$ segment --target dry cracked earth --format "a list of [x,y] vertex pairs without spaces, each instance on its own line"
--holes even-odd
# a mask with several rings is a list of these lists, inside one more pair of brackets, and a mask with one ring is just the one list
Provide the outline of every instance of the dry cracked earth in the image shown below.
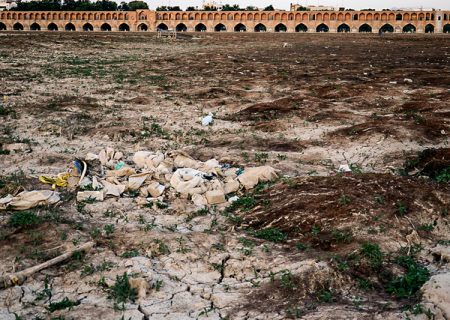
[[[195,211],[179,203],[160,208],[139,205],[132,194],[99,202],[76,202],[75,193],[59,187],[63,199],[55,206],[34,208],[24,212],[0,211],[0,277],[46,261],[88,241],[95,242],[94,249],[36,273],[14,287],[0,289],[0,319],[374,319],[450,319],[450,279],[449,187],[450,173],[450,38],[446,36],[415,35],[237,34],[203,34],[189,41],[156,39],[155,34],[77,33],[19,33],[0,33],[0,93],[3,97],[0,115],[0,198],[20,191],[51,188],[38,181],[38,175],[64,173],[75,159],[111,146],[129,157],[138,150],[164,151],[182,150],[201,162],[212,158],[237,167],[269,165],[279,170],[282,178],[243,194],[236,204]],[[203,127],[200,120],[211,111],[214,115],[214,125]],[[349,165],[350,172],[339,172],[340,165]]]

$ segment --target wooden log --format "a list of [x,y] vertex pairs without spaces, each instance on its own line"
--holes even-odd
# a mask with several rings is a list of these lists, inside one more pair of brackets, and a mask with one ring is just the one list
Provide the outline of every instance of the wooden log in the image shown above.
[[87,252],[94,247],[94,242],[89,242],[82,245],[76,247],[72,250],[65,253],[52,259],[40,264],[12,274],[8,274],[0,278],[0,289],[5,289],[13,286],[22,284],[28,277],[39,271],[47,268],[69,259],[74,253],[82,251]]

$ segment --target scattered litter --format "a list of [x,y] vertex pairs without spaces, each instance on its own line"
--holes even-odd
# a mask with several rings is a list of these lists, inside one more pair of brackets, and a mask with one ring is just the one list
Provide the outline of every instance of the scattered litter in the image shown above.
[[240,199],[239,198],[238,196],[232,196],[234,197],[230,197],[228,200],[228,201],[230,204]]
[[[139,205],[149,205],[157,209],[165,208],[169,206],[173,209],[178,208],[185,208],[190,201],[196,208],[204,208],[211,205],[219,205],[227,203],[227,195],[234,195],[253,188],[260,182],[272,180],[278,177],[277,171],[269,166],[256,167],[243,169],[226,164],[222,165],[215,159],[211,159],[204,162],[193,159],[187,154],[181,151],[175,151],[164,153],[160,152],[140,151],[126,157],[112,148],[106,148],[97,155],[93,153],[87,153],[85,161],[76,159],[71,170],[67,173],[63,173],[56,176],[41,176],[40,181],[57,186],[70,185],[70,179],[75,177],[79,190],[77,194],[77,201],[103,201],[108,197],[134,197]],[[7,198],[4,202],[9,203],[11,199]]]
[[36,190],[32,191],[24,191],[20,193],[14,197],[10,195],[0,199],[0,210],[12,209],[13,210],[26,210],[35,207],[43,205],[51,205],[56,203],[60,201],[60,197],[58,192],[49,190]]
[[349,165],[347,164],[341,164],[338,169],[338,172],[344,173],[347,172],[352,172],[352,171]]
[[213,122],[213,115],[214,114],[210,113],[202,119],[202,125],[205,126],[211,125]]
[[405,78],[404,81],[406,83],[413,83],[413,80],[408,78]]
[[52,189],[55,190],[57,186],[58,187],[67,187],[68,183],[68,178],[69,180],[70,174],[68,173],[61,173],[56,176],[47,176],[43,175],[39,176],[39,180],[43,183],[52,185]]

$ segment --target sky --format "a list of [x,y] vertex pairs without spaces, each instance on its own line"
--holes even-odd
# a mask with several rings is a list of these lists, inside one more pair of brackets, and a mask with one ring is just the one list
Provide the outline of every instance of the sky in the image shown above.
[[[251,6],[263,7],[272,4],[275,8],[289,10],[290,3],[299,3],[303,5],[320,5],[344,7],[348,8],[359,9],[371,8],[376,9],[382,9],[387,8],[391,9],[402,8],[432,8],[450,10],[450,0],[397,0],[395,1],[389,0],[310,0],[294,1],[296,0],[215,0],[219,3],[226,4],[238,4],[242,7]],[[188,6],[201,6],[204,0],[148,0],[147,2],[152,10],[153,9],[160,5],[173,6],[180,6],[183,10]]]

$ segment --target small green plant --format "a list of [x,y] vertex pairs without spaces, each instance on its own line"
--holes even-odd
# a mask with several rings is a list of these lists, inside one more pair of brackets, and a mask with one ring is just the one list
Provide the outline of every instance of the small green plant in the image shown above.
[[112,224],[108,224],[104,226],[104,229],[106,236],[109,236],[113,234],[115,230],[115,226]]
[[425,232],[430,232],[434,230],[434,225],[432,224],[423,224],[418,227],[418,230],[427,231]]
[[73,301],[66,297],[64,299],[58,302],[50,303],[48,309],[51,313],[58,310],[61,310],[69,308],[71,309],[72,307],[80,304],[80,301]]
[[332,292],[328,289],[323,289],[316,293],[317,300],[323,303],[329,303],[333,302],[334,298]]
[[351,230],[333,230],[331,233],[331,235],[334,241],[338,243],[351,243],[353,240],[353,234]]
[[153,283],[151,287],[153,287],[151,288],[157,291],[161,291],[160,290],[164,284],[163,280],[157,279],[159,280],[157,280]]
[[135,302],[137,296],[137,292],[135,288],[132,288],[129,282],[129,277],[126,272],[122,275],[117,275],[116,280],[113,286],[108,289],[108,299],[114,300],[116,304],[121,303],[123,304],[129,301]]
[[408,208],[403,202],[399,201],[396,204],[396,212],[401,216],[405,216],[408,212]]
[[413,257],[409,256],[400,256],[395,259],[395,262],[406,270],[405,274],[401,276],[396,277],[389,282],[386,286],[386,291],[391,294],[392,294],[398,298],[407,298],[411,297],[416,294],[425,282],[429,280],[430,274],[427,268],[419,264],[415,261]]
[[9,219],[8,224],[9,226],[17,228],[23,228],[28,227],[26,228],[34,227],[40,223],[42,221],[40,217],[35,214],[34,212],[26,211],[18,211],[20,212],[16,212],[12,213]]
[[352,201],[350,197],[345,195],[342,195],[339,199],[339,203],[342,205],[346,205],[351,203],[351,201]]
[[282,288],[289,289],[293,289],[294,287],[294,278],[292,274],[289,270],[283,270],[281,273],[280,283]]
[[265,229],[262,229],[254,232],[254,236],[268,241],[275,242],[282,242],[286,240],[288,236],[284,233],[278,229],[274,228],[269,228]]
[[205,216],[209,214],[209,209],[205,208],[204,208],[202,209],[201,209],[188,215],[187,219],[186,217],[186,222],[189,222],[195,218],[201,216]]
[[301,251],[304,251],[308,249],[308,246],[306,244],[302,243],[297,243],[296,246],[297,249]]
[[255,153],[254,158],[256,162],[263,163],[267,162],[267,161],[269,157],[268,153]]
[[363,244],[360,250],[360,254],[367,259],[368,259],[369,265],[374,269],[380,269],[382,265],[384,257],[384,255],[381,250],[378,244],[368,242]]
[[367,291],[373,288],[373,286],[371,282],[369,280],[361,278],[358,278],[357,280],[358,288],[362,290]]
[[449,167],[442,170],[436,174],[436,178],[435,178],[437,182],[442,183],[446,183],[450,182],[450,167]]
[[158,250],[160,254],[169,254],[170,252],[170,250],[168,246],[162,240],[158,239],[154,239],[153,241],[158,244]]
[[257,202],[254,197],[250,196],[246,196],[240,198],[232,203],[232,204],[225,209],[226,213],[231,213],[236,211],[239,209],[241,209],[245,211],[249,211],[257,205]]
[[122,258],[131,258],[136,257],[140,255],[138,250],[135,249],[126,251],[122,254]]

